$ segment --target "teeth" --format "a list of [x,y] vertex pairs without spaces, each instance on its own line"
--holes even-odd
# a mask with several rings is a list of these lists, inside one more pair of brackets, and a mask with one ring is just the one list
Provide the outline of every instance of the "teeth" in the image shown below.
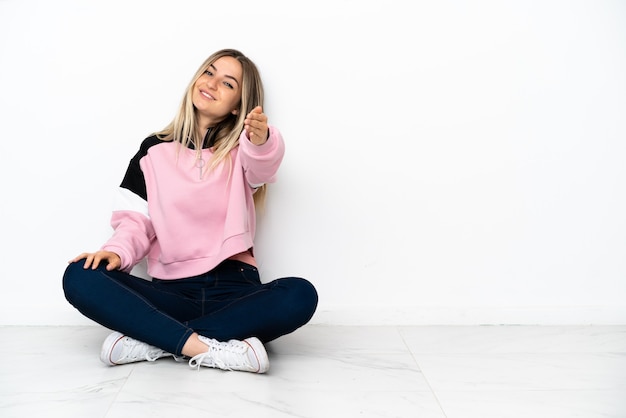
[[213,99],[213,97],[208,94],[209,93],[201,92],[202,95],[210,99]]

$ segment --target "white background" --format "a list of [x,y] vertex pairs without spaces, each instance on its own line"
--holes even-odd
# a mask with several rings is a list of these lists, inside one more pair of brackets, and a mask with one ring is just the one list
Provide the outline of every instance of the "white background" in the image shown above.
[[314,2],[260,1],[70,1],[0,0],[0,178],[2,183],[0,324],[89,324],[63,297],[61,279],[67,260],[81,252],[96,250],[112,232],[108,224],[113,193],[141,139],[169,123],[195,70],[208,55],[221,48],[239,48],[257,63],[264,78],[270,122],[282,130],[288,151],[258,228],[257,253],[264,280],[290,275],[306,277],[317,286],[321,302],[313,323],[383,324],[626,323],[626,1],[398,1],[318,0]]

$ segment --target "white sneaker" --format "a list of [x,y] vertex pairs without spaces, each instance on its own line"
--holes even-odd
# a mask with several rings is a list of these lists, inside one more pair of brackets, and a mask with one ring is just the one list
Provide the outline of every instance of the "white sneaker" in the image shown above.
[[198,337],[204,343],[209,346],[209,350],[205,353],[197,355],[190,359],[189,364],[192,368],[203,366],[217,368],[224,370],[246,371],[256,373],[266,373],[269,369],[269,361],[264,346],[258,338],[254,337],[248,338],[242,341],[236,340],[231,340],[227,342],[220,342],[216,340],[201,336]]
[[117,332],[112,332],[105,340],[102,347],[100,359],[107,365],[118,365],[141,361],[154,361],[162,357],[171,356],[173,355],[158,348],[134,339]]

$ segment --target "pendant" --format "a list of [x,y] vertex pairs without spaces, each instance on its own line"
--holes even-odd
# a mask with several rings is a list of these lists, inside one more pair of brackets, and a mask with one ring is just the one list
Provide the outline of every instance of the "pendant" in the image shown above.
[[202,180],[203,168],[205,164],[205,161],[201,158],[196,161],[196,167],[198,168],[199,172],[199,180]]

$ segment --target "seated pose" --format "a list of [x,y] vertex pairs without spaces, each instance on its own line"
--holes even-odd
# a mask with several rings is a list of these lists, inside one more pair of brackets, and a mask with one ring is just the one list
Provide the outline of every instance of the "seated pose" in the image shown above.
[[[318,296],[314,286],[304,278],[290,277],[261,283],[253,251],[256,221],[255,204],[262,204],[267,183],[273,183],[284,154],[284,142],[278,129],[270,125],[263,111],[263,87],[256,65],[238,50],[226,49],[214,53],[200,66],[187,89],[175,118],[165,129],[146,138],[130,162],[117,193],[111,219],[114,234],[97,252],[80,254],[70,261],[62,279],[66,299],[84,315],[114,332],[105,339],[100,359],[109,366],[173,356],[177,359],[187,357],[192,368],[207,367],[263,373],[269,369],[269,361],[263,344],[295,330],[310,321],[317,307]],[[147,260],[148,281],[130,274],[133,267],[143,259]]]

